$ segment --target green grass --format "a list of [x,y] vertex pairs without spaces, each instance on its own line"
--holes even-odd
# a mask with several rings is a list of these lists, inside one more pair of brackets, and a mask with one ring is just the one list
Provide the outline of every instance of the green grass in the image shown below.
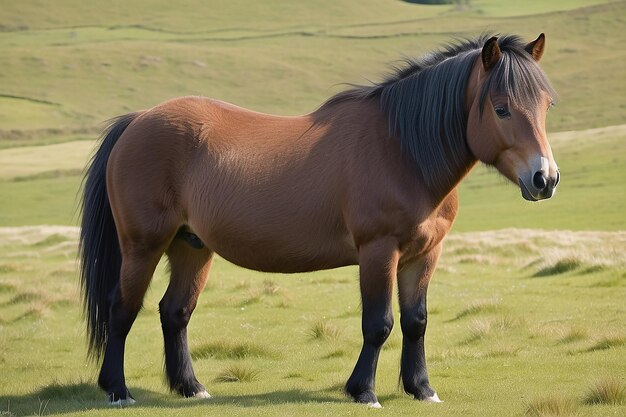
[[[626,268],[623,258],[605,262],[605,268],[582,276],[575,271],[540,280],[531,275],[542,266],[532,262],[541,256],[545,246],[527,244],[538,240],[555,251],[580,250],[582,259],[595,259],[608,249],[624,253],[624,232],[547,232],[510,229],[496,232],[458,233],[450,237],[429,290],[429,309],[438,313],[430,315],[426,346],[431,382],[445,402],[438,406],[415,402],[398,390],[397,380],[401,343],[398,309],[394,307],[396,325],[379,360],[377,390],[384,408],[395,415],[523,415],[531,401],[555,390],[566,394],[583,416],[621,415],[626,409],[624,404],[588,404],[583,400],[592,380],[608,377],[620,378],[626,370],[623,359],[626,353],[623,299],[626,295]],[[128,338],[126,368],[128,385],[139,402],[132,409],[116,411],[141,415],[196,414],[242,415],[256,412],[266,415],[360,415],[365,409],[346,401],[340,388],[351,372],[359,352],[361,338],[357,270],[353,267],[311,274],[271,275],[240,269],[218,258],[211,272],[210,284],[201,296],[188,331],[197,376],[214,398],[207,402],[187,401],[169,393],[162,379],[162,339],[157,306],[168,282],[164,263],[158,269],[142,310]],[[42,227],[0,228],[0,249],[5,272],[0,273],[0,363],[4,375],[0,380],[0,408],[18,415],[37,414],[41,401],[48,401],[46,414],[101,415],[111,412],[95,384],[96,366],[85,362],[85,345],[74,263],[77,232],[74,228]],[[508,256],[494,256],[490,264],[457,257],[465,247],[489,254],[493,245]],[[258,302],[241,307],[240,300],[247,298],[251,290],[263,294]],[[595,283],[614,279],[617,285],[603,288]],[[267,288],[281,288],[270,295],[262,293]],[[313,338],[313,328],[324,337]],[[279,306],[288,297],[289,304]]]
[[284,114],[306,114],[347,83],[377,79],[398,57],[423,54],[457,36],[473,36],[485,30],[517,33],[530,40],[545,31],[548,46],[542,64],[559,93],[558,105],[548,115],[548,133],[563,178],[555,198],[535,205],[522,201],[518,188],[480,166],[460,186],[460,213],[429,289],[429,325],[425,344],[431,382],[445,402],[437,405],[414,402],[398,388],[398,366],[402,344],[397,305],[393,306],[396,325],[379,358],[377,393],[387,415],[478,416],[494,415],[583,416],[624,415],[626,260],[626,127],[624,68],[626,34],[622,26],[626,3],[597,0],[503,2],[498,0],[470,0],[470,7],[412,5],[396,0],[352,3],[344,0],[250,2],[246,1],[132,2],[113,1],[108,3],[62,0],[52,6],[33,1],[0,1],[0,289],[0,415],[182,415],[361,415],[370,410],[348,402],[341,390],[358,356],[361,342],[360,301],[356,266],[311,274],[271,275],[244,270],[217,258],[188,330],[197,377],[214,397],[208,401],[183,400],[170,393],[163,381],[162,339],[157,305],[167,285],[166,263],[159,265],[142,310],[129,336],[126,351],[126,380],[138,403],[129,409],[110,410],[96,385],[97,367],[87,362],[75,260],[77,231],[73,226],[81,174],[104,120],[121,113],[147,108],[175,95],[198,94],[219,98],[260,111]]

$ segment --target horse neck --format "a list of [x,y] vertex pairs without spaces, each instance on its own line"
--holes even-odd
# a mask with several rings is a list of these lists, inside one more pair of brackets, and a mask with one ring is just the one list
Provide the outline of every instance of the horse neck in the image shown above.
[[437,206],[451,193],[455,191],[457,187],[467,174],[471,171],[478,161],[471,153],[468,148],[462,157],[462,163],[455,167],[454,167],[447,180],[440,183],[441,184],[430,186],[431,187],[426,186],[431,196],[435,206]]

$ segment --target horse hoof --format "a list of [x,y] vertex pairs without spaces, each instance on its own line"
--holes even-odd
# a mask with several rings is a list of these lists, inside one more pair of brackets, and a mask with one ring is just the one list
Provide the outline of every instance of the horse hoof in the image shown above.
[[208,399],[212,398],[210,394],[205,390],[194,394],[192,398],[199,399]]
[[436,403],[441,403],[443,402],[438,396],[436,392],[432,395],[433,396],[427,397],[422,401]]
[[118,407],[125,407],[130,406],[136,403],[136,401],[131,397],[129,397],[125,399],[119,399],[115,401],[109,401],[109,405],[111,406]]
[[374,403],[369,403],[367,404],[368,408],[378,409],[382,409],[383,408],[379,401]]

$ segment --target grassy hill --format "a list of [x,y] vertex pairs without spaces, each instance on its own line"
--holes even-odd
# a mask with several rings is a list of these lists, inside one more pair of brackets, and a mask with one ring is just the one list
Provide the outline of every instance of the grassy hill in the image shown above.
[[197,373],[215,398],[209,402],[184,401],[167,393],[162,381],[162,350],[157,304],[167,284],[166,265],[160,264],[143,310],[128,340],[126,378],[140,403],[128,410],[109,410],[95,385],[96,367],[84,362],[85,349],[76,274],[76,206],[82,171],[104,120],[119,114],[152,106],[173,96],[199,93],[265,112],[293,115],[310,112],[346,82],[363,83],[379,77],[400,57],[423,54],[457,37],[472,37],[484,31],[516,33],[530,40],[545,31],[548,46],[542,64],[559,93],[558,105],[548,115],[548,132],[563,179],[555,198],[535,205],[522,200],[519,190],[485,167],[478,167],[460,187],[460,213],[429,291],[429,326],[426,349],[432,383],[446,403],[438,405],[416,403],[396,387],[401,340],[396,310],[396,327],[380,358],[377,389],[386,415],[625,416],[626,294],[626,79],[625,1],[582,0],[528,1],[470,0],[469,6],[422,6],[394,0],[245,1],[241,0],[137,1],[0,1],[0,415],[182,415],[361,415],[367,411],[346,401],[340,390],[358,355],[360,336],[357,267],[288,276],[250,272],[218,259],[188,331]]
[[[461,12],[450,6],[424,6],[389,0],[383,8],[375,2],[363,2],[357,9],[342,1],[311,3],[286,2],[271,3],[224,2],[220,3],[190,2],[179,8],[164,2],[146,5],[114,3],[106,9],[93,2],[57,2],[55,13],[48,13],[35,2],[6,2],[0,21],[0,149],[39,145],[97,138],[102,121],[119,114],[152,106],[175,95],[196,94],[216,97],[264,112],[295,114],[310,112],[331,94],[343,88],[342,82],[364,83],[379,76],[401,55],[419,55],[459,36],[473,36],[485,30],[518,33],[529,39],[542,31],[547,33],[548,49],[542,63],[559,93],[559,102],[548,118],[548,132],[582,130],[626,123],[624,69],[626,36],[619,16],[626,14],[626,2],[524,2],[524,7],[493,1],[473,1],[471,9]],[[578,134],[578,141],[555,140],[556,158],[564,173],[558,197],[542,205],[522,204],[517,191],[481,168],[462,185],[462,209],[456,230],[477,230],[511,226],[619,230],[625,223],[623,182],[626,177],[622,129],[591,141]],[[80,144],[68,155],[64,149],[43,147],[21,152],[18,158],[11,150],[0,152],[0,160],[8,161],[0,172],[0,192],[13,197],[0,202],[0,225],[72,224],[76,192],[89,145]],[[26,175],[20,167],[35,165],[37,170]],[[590,217],[588,208],[607,212]]]
[[[157,304],[167,284],[166,265],[159,267],[141,313],[127,340],[127,383],[139,402],[127,410],[111,410],[95,384],[96,367],[84,362],[84,334],[79,311],[75,271],[76,227],[41,226],[20,228],[0,228],[0,250],[7,258],[0,260],[0,409],[8,415],[98,415],[167,416],[172,415],[359,416],[372,411],[348,402],[340,391],[358,356],[360,341],[360,315],[357,267],[297,275],[263,274],[238,268],[218,258],[211,272],[210,284],[201,297],[188,331],[197,374],[214,398],[208,402],[184,400],[168,394],[162,380],[162,343]],[[614,395],[597,405],[588,401],[595,386],[625,390],[626,325],[624,321],[626,288],[626,232],[551,232],[511,229],[498,232],[452,234],[429,290],[429,323],[426,346],[431,382],[445,402],[437,405],[418,403],[402,393],[397,384],[401,339],[397,305],[394,330],[381,355],[377,388],[385,415],[452,416],[621,416],[626,410],[625,398]],[[563,410],[550,415],[545,409]],[[528,412],[537,407],[543,414]]]
[[0,19],[0,87],[0,147],[93,137],[100,122],[120,113],[152,106],[172,96],[192,94],[208,95],[266,112],[297,114],[311,111],[345,82],[365,82],[385,72],[388,65],[405,55],[420,55],[456,37],[472,37],[484,31],[517,33],[529,39],[544,31],[549,41],[544,66],[560,94],[560,104],[549,119],[549,130],[575,130],[625,123],[622,97],[626,94],[623,72],[626,58],[623,46],[626,39],[619,16],[626,14],[626,2],[524,2],[525,6],[504,6],[498,1],[478,1],[472,10],[459,13],[449,6],[420,6],[399,1],[359,2],[359,8],[346,1],[298,2],[188,2],[182,8],[162,1],[145,6],[140,2],[112,2],[108,9],[95,2],[56,2],[54,13],[34,2],[5,2]]

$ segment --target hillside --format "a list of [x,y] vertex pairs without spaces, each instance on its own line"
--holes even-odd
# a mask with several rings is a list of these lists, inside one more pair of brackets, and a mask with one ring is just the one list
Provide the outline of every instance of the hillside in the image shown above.
[[543,65],[560,94],[559,105],[550,116],[549,131],[576,130],[626,123],[623,100],[626,90],[623,74],[626,57],[622,15],[626,15],[626,2],[576,1],[524,2],[524,6],[503,6],[497,1],[474,1],[471,10],[460,12],[449,6],[424,6],[389,0],[382,7],[372,0],[360,3],[356,9],[350,1],[290,2],[285,0],[272,2],[187,2],[180,7],[168,2],[112,2],[104,10],[97,2],[57,1],[53,12],[33,1],[3,2],[0,22],[0,147],[28,145],[95,137],[100,123],[114,115],[151,106],[173,96],[195,94],[215,97],[264,112],[287,114],[307,113],[347,82],[364,83],[381,75],[402,56],[421,55],[457,37],[473,37],[484,31],[515,33],[529,39],[545,31],[549,44]]

